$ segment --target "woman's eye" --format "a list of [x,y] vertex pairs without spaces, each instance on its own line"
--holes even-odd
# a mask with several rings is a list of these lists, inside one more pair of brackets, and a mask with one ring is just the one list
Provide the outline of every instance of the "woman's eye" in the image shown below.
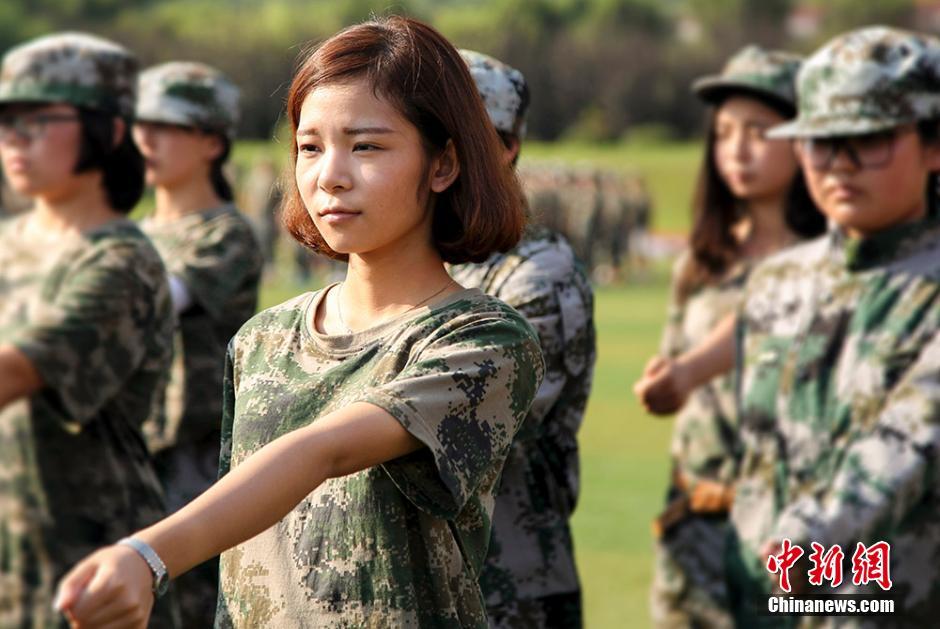
[[309,153],[318,152],[319,148],[313,144],[300,144],[298,148],[300,153]]
[[376,150],[379,148],[375,145],[370,143],[356,143],[353,148],[354,151],[367,151]]

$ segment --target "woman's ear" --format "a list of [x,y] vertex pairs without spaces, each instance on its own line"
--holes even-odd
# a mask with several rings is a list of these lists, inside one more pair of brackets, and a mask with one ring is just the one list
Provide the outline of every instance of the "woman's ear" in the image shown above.
[[205,155],[210,162],[215,161],[218,157],[222,155],[224,148],[224,140],[220,135],[213,133],[205,135]]
[[459,174],[460,170],[460,166],[453,141],[449,139],[443,151],[432,161],[430,175],[430,188],[435,193],[440,193],[444,191],[455,181]]

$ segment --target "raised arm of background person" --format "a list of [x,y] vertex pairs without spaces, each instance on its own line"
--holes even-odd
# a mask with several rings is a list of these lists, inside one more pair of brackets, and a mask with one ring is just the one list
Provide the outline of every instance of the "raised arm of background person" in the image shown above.
[[10,345],[1,345],[0,350],[0,409],[20,398],[28,396],[42,388],[43,382],[38,372],[28,357],[15,347]]
[[[301,500],[327,479],[347,475],[411,453],[421,447],[421,442],[409,433],[392,415],[372,404],[359,402],[336,411],[309,425],[278,438],[248,458],[190,504],[174,514],[134,535],[151,546],[164,561],[170,576],[174,577],[269,528],[290,512]],[[125,623],[117,626],[145,627],[153,602],[151,572],[140,556],[132,549],[122,546],[110,546],[95,553],[76,565],[60,583],[56,602],[81,628],[94,627],[120,619]]]
[[728,372],[734,367],[735,355],[735,335],[737,316],[733,313],[728,315],[697,345],[685,353],[675,358],[655,357],[648,362],[640,379],[634,386],[634,391],[648,412],[658,415],[672,414],[681,409],[691,392],[717,376]]

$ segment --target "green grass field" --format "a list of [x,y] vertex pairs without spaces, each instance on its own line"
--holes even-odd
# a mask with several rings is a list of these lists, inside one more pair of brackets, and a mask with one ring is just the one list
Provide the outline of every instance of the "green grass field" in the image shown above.
[[[656,351],[665,312],[668,283],[668,261],[660,261],[646,279],[623,285],[596,289],[596,322],[598,334],[598,357],[593,390],[581,435],[582,495],[573,522],[577,557],[584,590],[587,627],[592,628],[649,627],[647,599],[651,576],[653,540],[649,523],[662,506],[669,466],[667,447],[672,422],[648,417],[632,396],[632,384],[638,377],[647,358]],[[523,159],[590,163],[603,167],[641,172],[647,179],[654,204],[654,228],[660,232],[681,233],[688,228],[688,205],[701,148],[694,144],[588,146],[573,144],[526,144]],[[283,158],[284,146],[264,143],[241,143],[234,154],[237,161],[246,165],[264,153]],[[268,306],[315,286],[297,286],[287,282],[269,282],[263,289],[262,306]],[[286,260],[282,260],[280,277],[287,277]]]

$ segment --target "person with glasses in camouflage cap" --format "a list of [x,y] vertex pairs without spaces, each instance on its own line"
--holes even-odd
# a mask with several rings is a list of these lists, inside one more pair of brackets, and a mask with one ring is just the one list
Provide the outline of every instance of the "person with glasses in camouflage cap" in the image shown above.
[[[796,55],[750,45],[733,55],[720,75],[703,77],[692,85],[697,96],[711,107],[704,158],[694,199],[694,217],[688,250],[682,253],[674,266],[670,305],[659,357],[653,359],[646,370],[651,378],[671,368],[671,362],[703,338],[724,317],[737,308],[748,273],[759,260],[802,239],[823,233],[825,223],[809,196],[790,143],[766,139],[765,130],[790,118],[796,113],[795,76],[802,60]],[[697,388],[677,417],[671,447],[673,467],[666,508],[653,525],[659,538],[650,601],[654,624],[660,627],[733,626],[724,585],[723,541],[727,533],[738,447],[733,379],[726,373]]]
[[[809,57],[798,75],[799,117],[768,132],[769,137],[794,139],[811,194],[830,222],[829,234],[775,256],[751,272],[738,319],[739,418],[743,450],[731,519],[734,533],[728,554],[731,593],[739,626],[933,626],[940,615],[940,460],[940,220],[936,205],[936,181],[940,166],[940,39],[886,27],[869,27],[838,36]],[[811,595],[837,594],[895,599],[895,613],[881,616],[783,618],[766,615],[769,595],[788,593],[772,570],[791,543],[805,552],[789,572],[791,593]],[[834,561],[846,568],[841,585],[808,583],[809,556],[814,550],[829,551],[838,546],[844,555]],[[865,549],[885,541],[890,551],[881,563]],[[866,562],[885,578],[878,583],[864,579]]]
[[[576,627],[582,624],[581,596],[569,521],[577,501],[579,486],[577,432],[583,420],[596,355],[592,288],[564,236],[543,227],[530,227],[517,246],[505,253],[495,253],[482,263],[459,265],[451,269],[452,276],[465,287],[476,287],[516,308],[537,330],[546,367],[544,380],[521,429],[514,439],[502,473],[501,485],[496,501],[490,546],[480,579],[491,627]],[[501,160],[508,170],[516,163],[525,133],[525,116],[530,95],[522,73],[482,53],[461,50],[491,121],[503,142]]]
[[[262,265],[261,253],[249,223],[233,205],[233,192],[222,170],[235,137],[239,90],[218,71],[202,63],[175,61],[154,66],[141,73],[133,136],[145,160],[147,183],[156,189],[156,212],[140,224],[163,258],[178,319],[175,357],[166,399],[166,412],[145,424],[146,437],[166,492],[168,510],[177,510],[207,489],[218,477],[224,363],[228,341],[255,312]],[[213,560],[180,577],[177,586],[185,627],[211,627],[215,613],[219,561]]]
[[[31,211],[0,222],[0,436],[0,627],[61,627],[63,620],[52,609],[55,584],[77,560],[101,544],[114,542],[165,515],[162,492],[143,438],[141,424],[159,408],[171,361],[174,318],[164,266],[149,240],[126,216],[144,192],[143,160],[130,139],[137,73],[136,57],[117,44],[87,34],[65,33],[38,38],[7,51],[0,69],[0,159],[12,189],[34,201]],[[156,607],[153,627],[176,627],[172,598]]]

